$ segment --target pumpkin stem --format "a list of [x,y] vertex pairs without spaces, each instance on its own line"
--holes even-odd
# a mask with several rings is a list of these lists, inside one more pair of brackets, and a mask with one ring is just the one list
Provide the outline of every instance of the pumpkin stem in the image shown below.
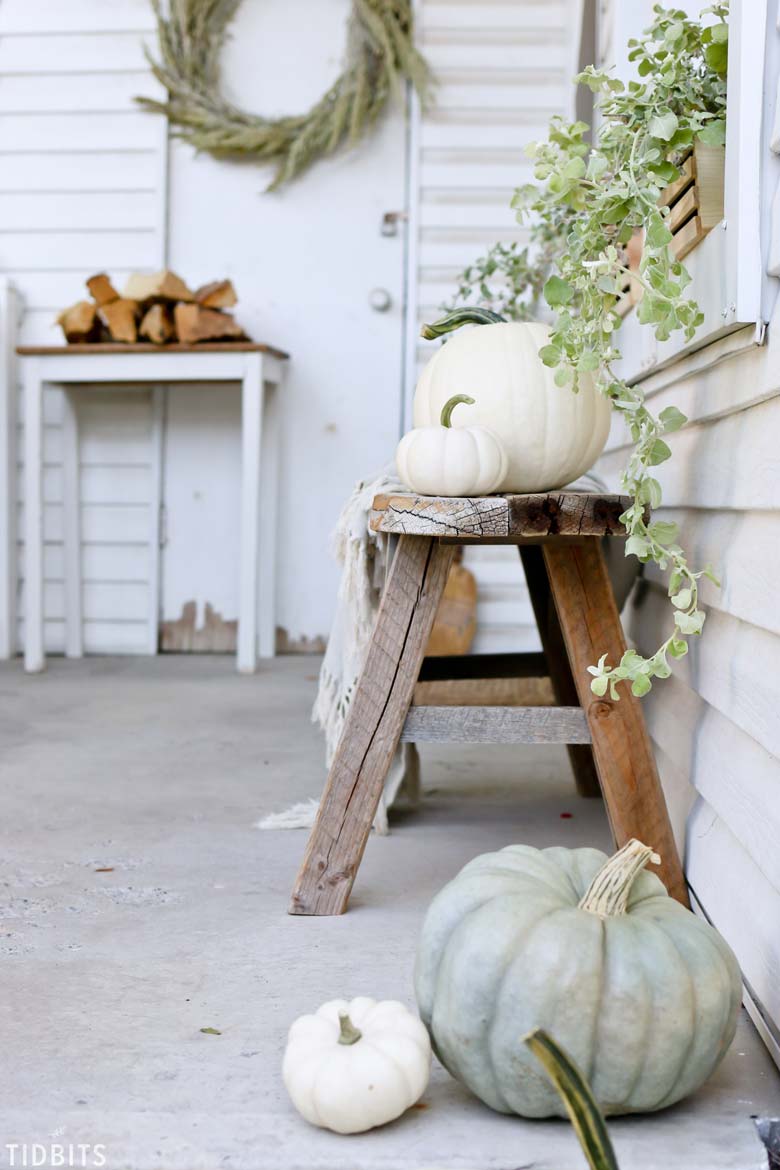
[[594,877],[579,904],[579,908],[598,915],[603,918],[625,914],[629,896],[634,881],[638,873],[650,862],[660,865],[661,857],[648,846],[633,838],[603,865]]
[[433,324],[424,324],[421,330],[421,337],[430,340],[436,339],[456,329],[465,324],[488,324],[505,323],[505,318],[491,310],[477,307],[473,307],[455,310]]
[[353,1025],[347,1013],[339,1013],[340,1031],[337,1043],[345,1045],[353,1045],[362,1038],[362,1032]]
[[452,397],[447,401],[442,409],[440,419],[441,425],[446,428],[451,428],[451,418],[454,408],[459,404],[475,404],[475,399],[467,395],[459,394]]
[[543,1028],[536,1028],[522,1038],[524,1042],[543,1066],[564,1104],[591,1170],[619,1170],[616,1158],[606,1124],[589,1084],[576,1064]]

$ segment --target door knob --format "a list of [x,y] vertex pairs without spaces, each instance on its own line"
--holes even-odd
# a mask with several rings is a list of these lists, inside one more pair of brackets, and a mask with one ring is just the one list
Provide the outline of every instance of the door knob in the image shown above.
[[392,298],[390,293],[387,289],[381,288],[375,288],[370,291],[369,296],[369,306],[376,312],[383,313],[388,311],[392,305]]

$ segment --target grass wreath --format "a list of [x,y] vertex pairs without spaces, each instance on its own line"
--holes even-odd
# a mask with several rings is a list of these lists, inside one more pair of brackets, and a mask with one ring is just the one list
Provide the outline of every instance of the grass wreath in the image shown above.
[[167,103],[148,98],[135,99],[147,110],[166,115],[177,128],[177,136],[216,157],[242,156],[277,163],[277,170],[267,190],[274,190],[302,173],[318,158],[332,153],[343,145],[353,146],[376,121],[392,93],[402,94],[402,81],[409,80],[425,102],[430,81],[428,66],[414,45],[411,0],[353,0],[349,19],[345,67],[338,79],[316,104],[301,115],[270,118],[246,112],[225,99],[220,92],[220,58],[228,28],[242,0],[170,0],[170,13],[164,16],[159,0],[152,0],[158,27],[160,61],[146,51],[153,73],[168,91]]

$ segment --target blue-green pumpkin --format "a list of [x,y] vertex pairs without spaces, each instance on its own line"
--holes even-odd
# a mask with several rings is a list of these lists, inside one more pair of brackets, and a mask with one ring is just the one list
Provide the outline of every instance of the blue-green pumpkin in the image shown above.
[[517,845],[475,858],[435,897],[424,922],[414,975],[418,1006],[438,1056],[448,1071],[494,1110],[535,1118],[566,1115],[559,1097],[521,1039],[534,1028],[545,1028],[583,1070],[605,1115],[661,1110],[696,1090],[715,1069],[733,1040],[741,995],[740,971],[733,953],[717,931],[670,897],[658,876],[642,869],[649,860],[659,860],[647,846],[633,840],[611,859],[596,849],[533,848]]

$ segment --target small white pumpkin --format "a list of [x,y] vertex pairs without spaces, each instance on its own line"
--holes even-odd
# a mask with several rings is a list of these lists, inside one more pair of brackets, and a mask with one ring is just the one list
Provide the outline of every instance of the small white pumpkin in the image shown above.
[[447,399],[440,412],[440,425],[418,427],[403,436],[396,451],[396,466],[400,479],[416,492],[425,495],[456,496],[481,496],[494,492],[506,475],[507,459],[502,443],[493,432],[483,427],[452,426],[452,412],[458,404],[474,405],[476,399],[464,394],[457,394]]
[[397,1001],[380,1001],[360,996],[350,1001],[335,1000],[325,1003],[313,1014],[302,1016],[291,1025],[283,1063],[283,1082],[297,1110],[311,1124],[344,1134],[359,1133],[394,1120],[419,1100],[428,1085],[431,1062],[431,1048],[427,1030],[418,1017]]
[[471,413],[472,424],[489,428],[503,445],[507,458],[507,473],[492,490],[523,493],[549,490],[570,483],[593,466],[604,448],[610,428],[611,406],[588,374],[580,375],[578,392],[554,384],[555,372],[543,364],[538,351],[549,341],[549,327],[539,322],[505,322],[491,311],[476,309],[457,310],[441,321],[423,328],[423,336],[432,340],[466,324],[476,324],[449,337],[424,367],[416,388],[413,412],[414,427],[421,428],[435,423],[445,401],[458,392],[473,394],[477,402]]

